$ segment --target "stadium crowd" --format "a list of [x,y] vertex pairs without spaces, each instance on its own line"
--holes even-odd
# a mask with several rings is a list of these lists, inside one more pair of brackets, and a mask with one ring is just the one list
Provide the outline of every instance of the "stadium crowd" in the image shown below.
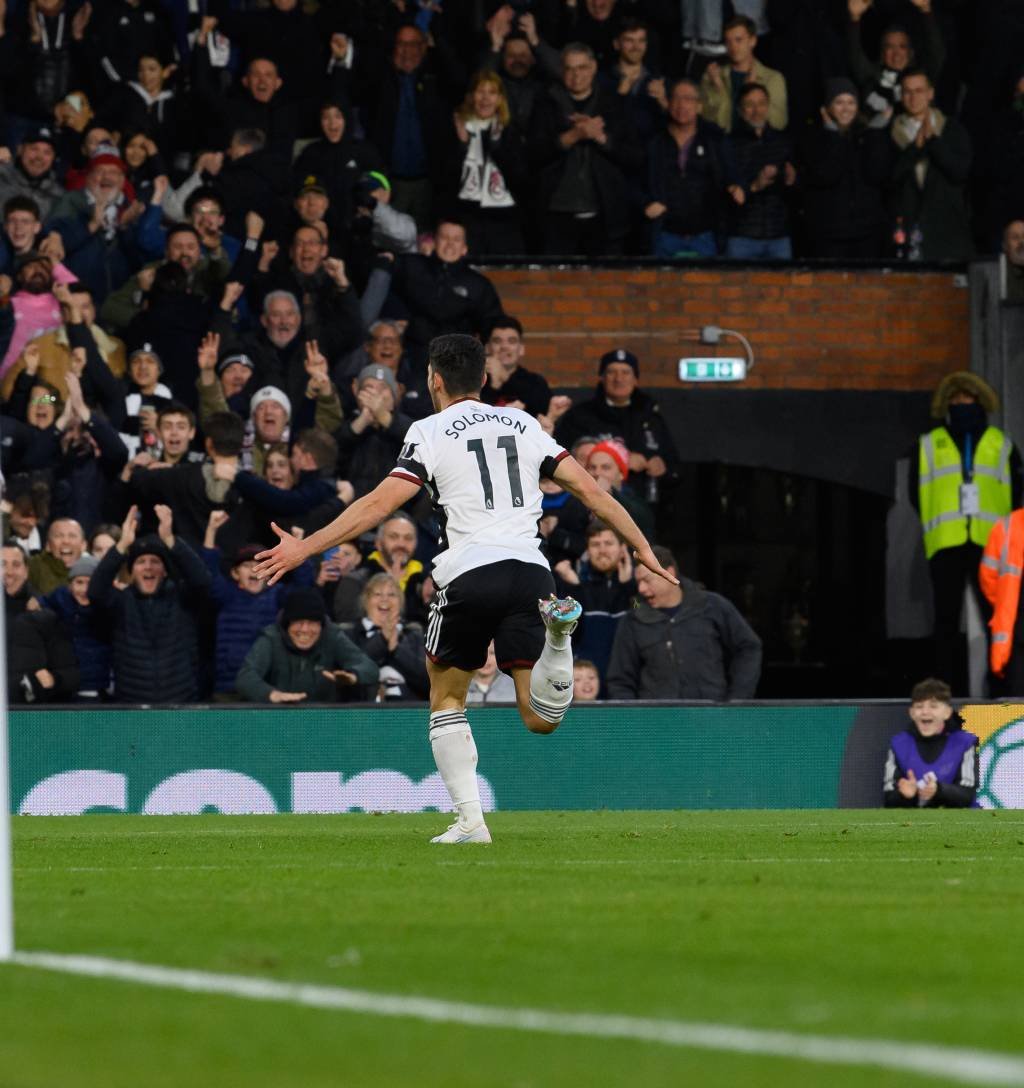
[[[290,0],[186,4],[178,0],[13,0],[0,8],[0,381],[4,503],[4,560],[11,694],[25,702],[107,698],[144,703],[240,698],[268,701],[424,698],[422,628],[434,588],[428,570],[439,529],[424,495],[367,540],[333,550],[285,586],[268,588],[253,575],[253,555],[274,541],[271,520],[307,533],[325,524],[391,470],[410,422],[431,411],[424,374],[429,340],[445,331],[478,334],[489,350],[485,403],[523,407],[569,448],[652,536],[679,462],[656,402],[640,388],[640,360],[624,349],[601,358],[594,397],[574,404],[524,365],[524,330],[471,256],[616,255],[958,259],[999,246],[1005,225],[1024,216],[1024,83],[1018,58],[985,66],[956,32],[960,6],[922,0],[681,0],[518,0],[514,3],[327,0],[311,11]],[[672,592],[635,572],[622,541],[549,483],[539,530],[561,588],[582,600],[580,692],[620,697],[745,698],[755,694],[761,644],[730,602],[688,581]],[[493,701],[503,688],[489,662],[473,697]],[[976,17],[976,46],[985,42],[991,4]],[[615,630],[636,594],[646,603]]]

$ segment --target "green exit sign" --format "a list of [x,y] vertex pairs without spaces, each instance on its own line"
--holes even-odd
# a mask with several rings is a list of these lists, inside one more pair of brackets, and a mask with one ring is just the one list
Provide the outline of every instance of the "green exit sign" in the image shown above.
[[684,358],[679,360],[678,373],[680,381],[706,382],[740,381],[745,379],[747,372],[747,361],[740,358]]

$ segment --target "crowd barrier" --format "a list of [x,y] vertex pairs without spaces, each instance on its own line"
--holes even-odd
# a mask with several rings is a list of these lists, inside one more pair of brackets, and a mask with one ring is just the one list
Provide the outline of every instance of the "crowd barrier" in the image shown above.
[[[448,797],[431,758],[425,707],[77,707],[14,710],[10,715],[12,807],[18,814],[51,815],[114,812],[162,814],[215,812],[245,814],[448,810]],[[481,795],[487,810],[795,808],[870,807],[881,805],[881,776],[889,738],[906,724],[906,702],[730,704],[602,703],[575,707],[555,735],[528,734],[511,707],[469,710],[480,753]],[[977,703],[960,708],[968,726],[981,740],[980,802],[986,807],[1024,807],[1024,704]]]

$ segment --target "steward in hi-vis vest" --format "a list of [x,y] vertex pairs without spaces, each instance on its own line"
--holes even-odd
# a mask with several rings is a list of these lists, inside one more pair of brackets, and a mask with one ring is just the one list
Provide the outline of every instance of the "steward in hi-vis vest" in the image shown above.
[[1021,503],[1021,458],[1010,437],[989,423],[989,416],[999,409],[997,393],[979,376],[962,370],[945,377],[934,394],[931,409],[934,427],[920,436],[910,460],[909,494],[920,515],[923,546],[932,582],[934,610],[934,671],[960,692],[967,692],[967,650],[961,624],[967,590],[985,622],[990,611],[978,585],[978,567],[992,527]]

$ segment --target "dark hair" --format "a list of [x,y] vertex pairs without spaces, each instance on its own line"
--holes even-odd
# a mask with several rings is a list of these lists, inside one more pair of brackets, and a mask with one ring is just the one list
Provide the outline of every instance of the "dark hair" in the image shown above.
[[952,694],[950,686],[945,682],[933,677],[929,677],[917,683],[913,688],[911,694],[911,702],[916,703],[931,699],[950,704],[952,700]]
[[496,329],[514,329],[521,339],[524,333],[523,327],[520,321],[515,317],[508,314],[502,313],[491,322],[487,335],[487,339],[490,339]]
[[103,523],[94,528],[88,539],[88,547],[91,552],[95,539],[100,535],[109,535],[116,542],[120,540],[122,530],[120,525],[113,523]]
[[934,84],[928,72],[919,67],[908,67],[901,72],[899,78],[901,84],[911,77],[923,77],[926,81],[929,87],[934,87]]
[[295,441],[295,445],[299,447],[306,453],[312,456],[318,470],[322,471],[332,467],[336,464],[338,455],[337,443],[333,436],[318,426],[301,431]]
[[679,573],[679,565],[670,549],[661,545],[654,545],[652,549],[653,554],[663,568],[668,569],[670,568]]
[[668,98],[670,99],[677,88],[681,85],[685,85],[689,86],[699,94],[700,92],[700,82],[688,76],[682,76],[671,80],[668,86]]
[[205,421],[203,429],[205,436],[210,442],[215,453],[221,456],[236,456],[242,451],[245,425],[240,416],[230,411],[213,412]]
[[34,216],[37,220],[41,220],[41,216],[39,207],[36,201],[29,197],[24,195],[19,194],[11,197],[6,201],[3,207],[3,219],[6,220],[8,216],[15,212],[28,212]]
[[196,204],[202,201],[211,201],[216,203],[223,215],[224,203],[222,195],[216,187],[208,185],[202,185],[193,190],[185,201],[184,210],[186,217],[190,217]]
[[92,301],[94,301],[94,297],[90,288],[80,280],[68,284],[68,289],[71,294],[86,296]]
[[620,20],[616,33],[616,37],[620,36],[625,33],[629,33],[639,30],[649,31],[648,23],[644,19],[633,16],[626,16]]
[[196,418],[194,412],[187,406],[179,402],[173,402],[160,409],[157,415],[157,426],[164,417],[174,415],[183,415],[188,419],[190,427],[194,428],[196,425]]
[[446,391],[451,397],[479,394],[483,385],[485,368],[485,353],[482,345],[476,337],[464,334],[447,334],[431,339],[428,351],[428,364],[442,379]]
[[266,134],[262,129],[254,128],[238,128],[231,133],[231,142],[239,144],[250,152],[262,150],[266,146],[267,140]]
[[742,88],[737,98],[737,104],[742,103],[751,94],[757,92],[761,92],[770,100],[770,94],[767,87],[761,83],[753,82],[748,82]]
[[751,18],[741,15],[737,15],[728,20],[723,26],[722,30],[723,38],[727,31],[740,27],[745,28],[751,36],[757,36],[757,28],[755,23]]
[[588,526],[585,535],[588,544],[592,537],[604,532],[610,532],[614,534],[620,543],[624,543],[624,539],[620,533],[611,526],[598,519],[594,519]]
[[201,246],[201,239],[197,230],[190,223],[176,223],[167,229],[165,237],[165,246],[170,243],[171,238],[182,233],[188,233],[194,236]]

